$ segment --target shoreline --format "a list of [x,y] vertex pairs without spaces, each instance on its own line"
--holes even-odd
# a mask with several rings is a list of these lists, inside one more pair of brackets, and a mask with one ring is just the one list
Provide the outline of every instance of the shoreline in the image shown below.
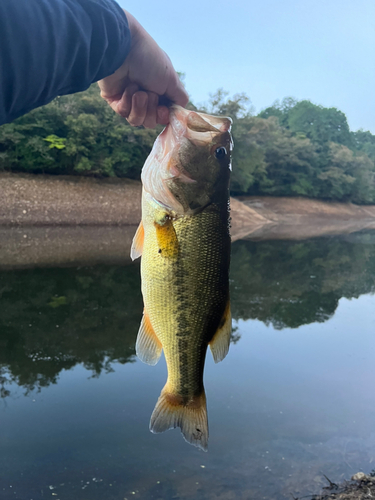
[[[132,240],[141,217],[141,182],[127,179],[103,179],[25,174],[0,173],[0,269],[40,267],[109,264],[129,265],[131,261],[129,253]],[[299,240],[325,236],[349,234],[363,230],[375,230],[375,206],[359,206],[298,198],[242,197],[231,199],[231,232],[232,242],[242,239],[257,241],[274,240]]]
[[[142,189],[141,182],[129,179],[109,178],[102,179],[76,176],[57,176],[49,175],[0,172],[0,226],[113,226],[138,225],[141,218],[141,197]],[[325,221],[325,225],[350,225],[350,231],[355,223],[364,227],[375,223],[375,205],[354,205],[350,203],[331,202],[297,197],[241,196],[235,198],[231,197],[232,236],[236,239],[253,233],[262,228],[273,229],[277,226],[309,225],[313,226],[320,225]]]

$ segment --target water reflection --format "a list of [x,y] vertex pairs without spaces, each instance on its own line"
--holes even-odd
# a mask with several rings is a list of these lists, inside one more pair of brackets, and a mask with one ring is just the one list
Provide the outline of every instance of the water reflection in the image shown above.
[[235,319],[258,319],[267,324],[272,324],[275,329],[281,329],[287,327],[294,328],[314,322],[323,322],[333,316],[341,297],[351,298],[375,291],[375,248],[372,244],[375,235],[371,233],[351,237],[308,240],[303,242],[275,241],[263,242],[239,241],[234,244],[231,269],[232,287],[231,291],[232,301],[232,314]]
[[[97,376],[103,371],[109,371],[113,362],[125,363],[134,361],[134,347],[142,311],[142,304],[138,263],[121,267],[86,267],[75,269],[40,269],[5,271],[0,274],[0,397],[9,396],[8,382],[15,382],[26,390],[39,389],[57,381],[60,372],[80,364]],[[235,320],[257,319],[279,330],[287,327],[294,328],[314,322],[323,322],[333,316],[341,297],[351,298],[375,291],[375,250],[373,234],[358,234],[352,237],[319,239],[302,242],[279,241],[263,242],[239,241],[233,244],[231,271],[232,314]],[[234,329],[231,341],[237,342],[241,335]]]
[[53,493],[61,500],[122,500],[126,498],[252,500],[276,500],[316,493],[325,483],[322,471],[335,482],[349,477],[361,468],[368,473],[374,466],[374,435],[375,405],[373,393],[375,343],[373,334],[375,297],[364,295],[358,300],[346,300],[374,292],[375,268],[374,233],[300,242],[236,242],[233,246],[231,286],[233,314],[237,328],[229,355],[224,362],[216,365],[208,354],[205,374],[211,437],[208,455],[186,445],[177,431],[155,436],[148,432],[149,417],[166,376],[165,362],[151,368],[135,360],[134,346],[142,310],[138,265],[52,269],[7,270],[0,273],[0,454],[0,496],[2,500],[51,498]]
[[122,267],[107,267],[71,269],[41,269],[0,272],[0,368],[0,381],[3,387],[2,394],[7,395],[4,388],[5,381],[12,381],[24,387],[27,391],[43,387],[56,382],[60,372],[80,364],[98,376],[103,370],[110,370],[111,363],[115,361],[122,363],[133,361],[135,353],[134,346],[142,310],[142,304],[138,264]]

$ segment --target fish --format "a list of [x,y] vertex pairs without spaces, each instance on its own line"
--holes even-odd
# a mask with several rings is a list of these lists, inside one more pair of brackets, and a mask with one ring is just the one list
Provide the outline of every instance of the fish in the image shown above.
[[208,443],[208,424],[206,398],[203,381],[204,366],[208,344],[216,363],[224,359],[228,352],[232,328],[229,291],[230,229],[229,184],[233,143],[230,131],[232,122],[230,118],[196,112],[175,105],[170,108],[170,122],[156,140],[142,170],[142,219],[133,240],[131,254],[133,260],[141,256],[141,277],[144,311],[136,342],[136,353],[140,360],[150,365],[156,365],[163,350],[168,370],[167,382],[162,390],[150,420],[150,431],[157,434],[179,426],[186,441],[207,452]]

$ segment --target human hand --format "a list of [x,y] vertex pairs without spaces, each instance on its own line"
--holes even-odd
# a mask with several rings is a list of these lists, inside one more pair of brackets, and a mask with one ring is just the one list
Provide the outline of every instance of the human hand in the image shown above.
[[159,97],[163,96],[167,100],[185,107],[188,101],[188,96],[168,56],[130,13],[125,11],[128,20],[132,41],[131,49],[122,66],[113,74],[98,82],[101,91],[101,95],[108,103],[116,113],[126,118],[131,125],[136,126],[143,125],[147,128],[153,128],[158,124],[167,124],[169,120],[169,111],[167,106],[159,103]]

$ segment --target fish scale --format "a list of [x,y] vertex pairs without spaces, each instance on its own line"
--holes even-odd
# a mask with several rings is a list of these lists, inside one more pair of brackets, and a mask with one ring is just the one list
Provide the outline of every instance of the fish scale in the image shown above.
[[[158,252],[159,248],[154,225],[152,208],[146,216],[144,224],[145,236],[141,267],[144,304],[156,334],[162,343],[168,368],[168,379],[173,388],[179,393],[180,387],[185,386],[189,388],[188,396],[200,393],[203,385],[203,368],[207,346],[216,331],[229,296],[228,283],[228,259],[230,251],[227,205],[220,212],[219,207],[211,205],[197,216],[178,219],[173,222],[180,248],[180,257],[175,261],[163,258]],[[173,343],[174,337],[187,338],[186,353],[187,359],[185,363],[181,364],[181,345]]]
[[[163,348],[168,370],[168,378],[151,417],[150,430],[157,433],[175,427],[180,427],[185,440],[207,451],[208,425],[203,376],[207,347],[210,346],[215,362],[221,361],[228,352],[231,330],[229,290],[230,235],[229,230],[229,181],[231,138],[229,132],[230,122],[227,118],[213,117],[173,107],[171,114],[171,123],[158,138],[143,170],[142,221],[134,238],[132,249],[132,259],[142,255],[141,272],[144,312],[137,340],[136,351],[141,360],[150,364],[157,363]],[[167,148],[170,136],[173,147]]]

